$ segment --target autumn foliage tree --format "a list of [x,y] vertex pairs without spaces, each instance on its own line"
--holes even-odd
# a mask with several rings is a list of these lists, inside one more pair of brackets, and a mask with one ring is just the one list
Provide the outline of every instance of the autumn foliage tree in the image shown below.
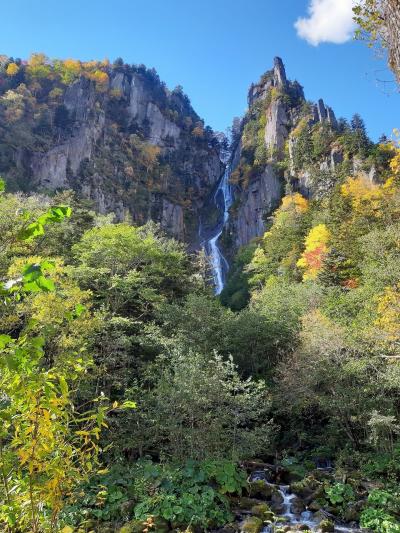
[[305,280],[315,279],[322,268],[323,262],[328,252],[328,246],[330,235],[329,231],[325,224],[320,224],[311,229],[305,241],[305,249],[297,263],[300,268],[304,269],[303,278]]

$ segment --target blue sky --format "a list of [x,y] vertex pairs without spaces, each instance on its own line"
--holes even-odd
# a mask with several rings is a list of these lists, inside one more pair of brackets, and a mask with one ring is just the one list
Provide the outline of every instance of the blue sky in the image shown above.
[[155,68],[170,88],[180,84],[188,95],[196,111],[216,130],[223,130],[230,125],[233,117],[244,114],[248,86],[272,65],[273,57],[278,55],[283,58],[289,78],[296,79],[304,86],[306,97],[312,100],[322,97],[335,111],[337,115],[349,118],[355,112],[361,113],[366,122],[369,133],[376,140],[381,133],[390,134],[394,127],[400,127],[400,96],[393,83],[386,85],[376,80],[393,79],[384,62],[375,58],[373,52],[363,44],[351,40],[343,44],[324,43],[314,47],[298,37],[294,24],[298,18],[306,16],[309,3],[347,2],[351,0],[75,0],[15,0],[2,3],[2,30],[0,34],[0,53],[16,57],[26,58],[33,52],[43,52],[52,57],[72,57],[84,60],[122,57],[128,63],[142,63]]

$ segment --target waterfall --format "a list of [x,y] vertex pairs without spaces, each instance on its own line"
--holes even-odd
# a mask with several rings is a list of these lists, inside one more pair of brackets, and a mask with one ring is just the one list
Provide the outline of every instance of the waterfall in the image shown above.
[[215,292],[218,296],[222,291],[224,286],[224,278],[229,266],[227,261],[221,251],[218,245],[218,241],[223,231],[225,225],[229,218],[229,209],[232,204],[232,191],[229,183],[230,171],[230,166],[228,165],[219,183],[213,199],[216,206],[219,208],[221,204],[219,202],[222,194],[223,218],[214,229],[210,237],[205,242],[205,249],[210,261],[214,280]]

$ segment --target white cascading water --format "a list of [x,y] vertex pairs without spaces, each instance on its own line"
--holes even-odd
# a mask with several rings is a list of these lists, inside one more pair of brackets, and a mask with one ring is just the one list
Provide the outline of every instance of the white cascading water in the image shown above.
[[218,296],[222,291],[224,286],[224,273],[228,268],[228,264],[218,245],[218,241],[223,231],[225,225],[229,218],[229,209],[232,204],[232,194],[231,185],[229,184],[230,170],[230,166],[228,165],[223,176],[220,181],[214,196],[214,202],[217,207],[219,207],[218,199],[222,193],[223,205],[223,218],[221,223],[215,228],[214,233],[210,238],[206,240],[205,245],[206,251],[210,259],[214,282],[215,292]]
[[[279,525],[268,525],[263,528],[261,533],[274,533],[278,527],[282,527],[286,525],[292,525],[295,527],[300,525],[308,527],[308,531],[314,532],[319,530],[319,521],[314,518],[313,513],[308,510],[303,511],[301,514],[295,514],[292,510],[293,501],[296,497],[296,495],[290,491],[290,486],[286,485],[277,485],[268,482],[263,471],[253,472],[249,481],[264,481],[264,483],[277,489],[282,497],[282,509],[279,515],[280,520]],[[335,533],[360,533],[360,529],[349,527],[335,523],[334,528]],[[243,533],[242,528],[240,533]]]

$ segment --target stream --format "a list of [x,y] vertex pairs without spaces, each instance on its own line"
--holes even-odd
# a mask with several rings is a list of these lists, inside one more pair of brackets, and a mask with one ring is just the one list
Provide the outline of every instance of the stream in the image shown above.
[[215,294],[219,295],[223,290],[225,279],[229,266],[218,244],[218,241],[229,218],[229,210],[233,200],[231,186],[229,183],[230,171],[230,166],[228,165],[219,183],[213,198],[215,206],[223,212],[223,216],[210,235],[204,242],[205,249],[210,261],[213,277],[215,290]]
[[[283,499],[282,504],[282,511],[278,515],[282,520],[276,525],[271,525],[265,526],[260,533],[274,533],[278,527],[293,526],[295,531],[297,530],[296,526],[307,526],[310,532],[319,532],[319,522],[311,511],[306,510],[299,514],[294,513],[292,510],[292,500],[296,499],[296,494],[290,492],[290,488],[289,485],[276,485],[267,481],[262,473],[254,472],[251,478],[253,481],[260,480],[264,481],[267,485],[275,487],[281,495]],[[343,524],[335,523],[335,533],[360,533],[360,529],[352,527],[349,527]]]

